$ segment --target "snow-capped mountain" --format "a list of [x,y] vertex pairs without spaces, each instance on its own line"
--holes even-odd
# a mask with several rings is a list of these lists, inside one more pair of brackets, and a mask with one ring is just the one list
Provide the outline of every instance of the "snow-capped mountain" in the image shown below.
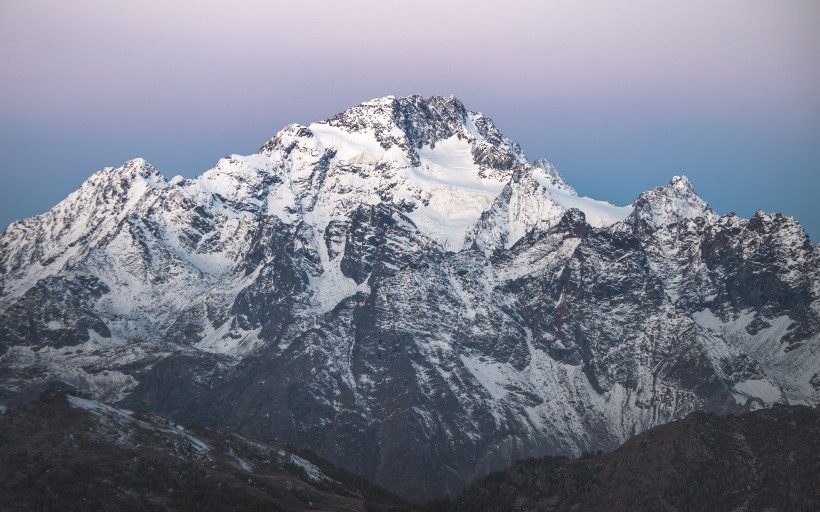
[[820,404],[820,278],[817,251],[793,218],[759,213],[749,220],[714,213],[682,176],[622,207],[579,196],[547,160],[529,163],[519,146],[502,135],[487,116],[469,111],[454,97],[374,99],[320,123],[287,126],[251,156],[231,155],[195,179],[166,178],[142,159],[96,172],[81,188],[45,214],[12,224],[0,238],[0,396],[11,404],[54,379],[70,383],[104,400],[163,413],[181,421],[229,427],[260,437],[275,437],[303,446],[406,497],[420,498],[458,490],[473,478],[527,456],[615,448],[632,435],[695,410],[730,411],[782,403]]

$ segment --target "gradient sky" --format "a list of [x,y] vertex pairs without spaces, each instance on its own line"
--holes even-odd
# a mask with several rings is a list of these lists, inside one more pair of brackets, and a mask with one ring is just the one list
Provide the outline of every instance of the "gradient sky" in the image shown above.
[[250,154],[286,124],[318,121],[365,100],[386,95],[457,95],[468,108],[490,115],[504,134],[521,143],[529,158],[548,157],[580,193],[622,205],[678,173],[689,176],[701,196],[719,213],[734,211],[748,218],[758,209],[796,216],[816,243],[820,238],[820,2],[813,0],[720,0],[679,2],[651,0],[504,1],[482,7],[467,1],[364,2],[172,1],[0,0],[0,230],[13,220],[44,212],[80,185],[94,171],[141,155],[167,175],[192,177],[212,167],[218,158],[229,153]]

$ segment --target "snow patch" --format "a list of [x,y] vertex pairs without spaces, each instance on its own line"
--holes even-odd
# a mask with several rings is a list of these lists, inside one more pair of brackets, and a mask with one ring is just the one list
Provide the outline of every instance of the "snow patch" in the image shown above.
[[633,210],[632,206],[619,207],[605,201],[597,200],[587,197],[580,197],[574,194],[574,190],[569,191],[564,187],[557,186],[552,180],[548,178],[542,168],[533,173],[533,178],[545,188],[552,199],[566,210],[574,208],[581,210],[584,214],[587,223],[594,227],[606,227],[626,219]]
[[66,398],[73,407],[82,409],[98,413],[103,413],[130,418],[133,413],[134,412],[123,409],[113,407],[103,403],[71,395],[68,395]]
[[779,388],[767,380],[755,379],[737,383],[734,387],[735,391],[741,395],[760,399],[764,404],[769,405],[779,402],[782,398],[782,394]]
[[307,460],[292,453],[288,454],[290,462],[303,469],[309,479],[315,482],[319,482],[334,481],[326,475],[316,466]]
[[723,321],[707,308],[691,315],[694,322],[703,329],[699,340],[717,373],[722,376],[723,361],[740,360],[745,357],[753,359],[764,372],[764,379],[748,379],[735,385],[737,402],[743,403],[751,396],[767,403],[777,394],[776,402],[785,401],[792,404],[820,405],[820,394],[810,382],[820,365],[820,335],[788,350],[787,344],[779,342],[795,322],[785,315],[773,318],[760,318],[769,325],[752,335],[745,329],[757,317],[754,311],[743,312],[735,318]]

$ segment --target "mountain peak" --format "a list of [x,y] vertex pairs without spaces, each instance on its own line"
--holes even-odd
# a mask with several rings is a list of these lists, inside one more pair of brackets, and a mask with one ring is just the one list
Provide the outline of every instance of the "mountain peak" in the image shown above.
[[679,176],[673,176],[667,185],[667,187],[672,189],[695,193],[694,188],[687,176],[683,175]]
[[467,111],[463,104],[455,97],[434,96],[427,98],[417,95],[399,98],[391,96],[370,100],[336,115],[325,121],[326,124],[353,132],[374,131],[380,142],[392,145],[394,139],[402,133],[412,148],[419,148],[456,135],[461,136],[465,135],[465,123],[467,119]]
[[718,218],[717,214],[710,208],[708,204],[699,197],[689,179],[685,176],[673,176],[665,187],[657,187],[650,191],[642,193],[634,203],[634,212],[631,216],[644,221],[657,229],[680,221],[684,219],[693,219],[702,218],[710,223]]
[[533,166],[539,169],[543,170],[554,186],[572,195],[578,195],[574,188],[570,186],[552,162],[544,158],[538,158],[533,161]]
[[141,157],[138,157],[127,161],[121,166],[117,168],[108,167],[104,168],[90,178],[90,185],[97,187],[100,179],[110,183],[116,183],[118,188],[125,190],[129,188],[136,183],[143,182],[152,188],[163,188],[167,186],[167,179],[159,172],[157,168]]
[[419,94],[413,94],[405,97],[390,95],[365,101],[356,107],[349,109],[373,107],[382,107],[386,106],[401,110],[418,109],[445,108],[452,107],[462,110],[466,112],[464,105],[455,95],[450,95],[444,96],[436,95],[425,97]]
[[483,167],[509,170],[518,165],[526,163],[526,159],[519,145],[504,137],[489,118],[480,113],[469,111],[456,96],[439,96],[423,97],[418,95],[403,97],[389,96],[368,101],[344,111],[314,126],[326,125],[351,133],[371,133],[381,147],[387,150],[395,146],[402,149],[412,166],[420,165],[419,150],[425,147],[435,149],[437,143],[451,138],[469,143],[475,163]]

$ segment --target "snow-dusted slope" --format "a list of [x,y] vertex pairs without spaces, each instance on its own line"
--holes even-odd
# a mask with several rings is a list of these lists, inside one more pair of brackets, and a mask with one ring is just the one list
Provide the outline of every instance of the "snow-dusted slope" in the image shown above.
[[615,447],[634,433],[698,409],[726,411],[780,402],[820,404],[820,282],[816,249],[793,219],[761,213],[749,220],[715,214],[685,178],[677,177],[623,208],[578,195],[546,159],[529,163],[517,144],[505,138],[485,115],[469,111],[454,97],[374,99],[317,124],[288,126],[250,156],[231,155],[195,179],[166,179],[142,159],[100,171],[50,212],[11,225],[0,239],[0,397],[10,402],[48,381],[63,380],[103,399],[151,409],[188,421],[224,426],[304,445],[407,497],[453,492],[475,477],[524,456]]
[[[222,429],[186,428],[164,417],[124,409],[81,397],[46,390],[38,399],[0,415],[0,458],[4,472],[12,477],[0,480],[0,510],[29,510],[39,508],[66,510],[269,510],[281,511],[332,510],[358,511],[404,507],[391,495],[307,452],[270,440],[255,439]],[[48,506],[35,505],[49,502]]]

